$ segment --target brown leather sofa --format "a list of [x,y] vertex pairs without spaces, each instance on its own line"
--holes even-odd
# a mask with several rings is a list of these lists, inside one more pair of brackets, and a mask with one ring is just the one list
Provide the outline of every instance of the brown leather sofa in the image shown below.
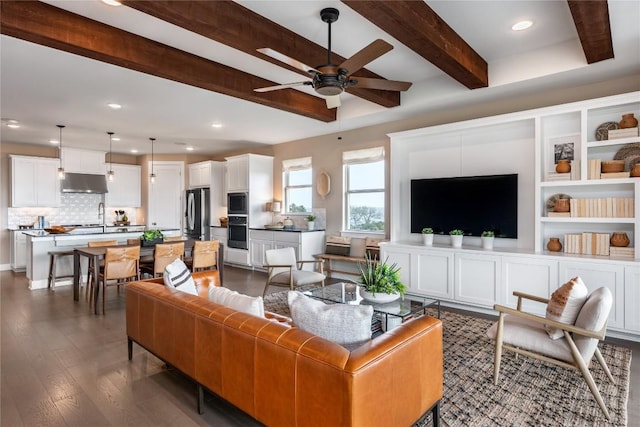
[[208,286],[219,286],[217,271],[194,273],[200,298],[162,285],[162,279],[132,282],[127,285],[127,328],[130,361],[133,341],[193,379],[198,385],[198,411],[202,408],[203,387],[223,398],[267,426],[410,426],[429,410],[433,411],[434,425],[439,425],[439,404],[443,391],[442,325],[440,320],[427,316],[411,320],[377,337],[351,352],[341,346],[281,322],[249,315],[207,300]]

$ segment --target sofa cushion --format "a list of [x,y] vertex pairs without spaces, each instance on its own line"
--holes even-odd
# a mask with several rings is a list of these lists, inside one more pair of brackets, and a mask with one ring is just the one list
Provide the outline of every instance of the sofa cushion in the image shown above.
[[[552,294],[547,306],[546,313],[546,318],[554,320],[563,323],[573,325],[580,311],[588,296],[588,290],[580,277],[574,277],[555,291]],[[552,339],[558,339],[564,336],[562,330],[549,326],[545,326],[546,331]]]
[[182,260],[177,259],[166,266],[163,275],[163,280],[165,285],[193,295],[198,295],[197,288],[189,270]]
[[330,254],[346,256],[350,256],[350,249],[351,239],[350,237],[332,236],[326,236],[326,242],[325,253]]
[[371,324],[373,312],[373,307],[369,305],[327,304],[308,297],[299,291],[288,291],[288,302],[293,322],[296,327],[323,338],[349,348],[357,347],[371,338]]
[[211,286],[213,287],[209,287],[208,299],[213,302],[232,308],[239,311],[261,317],[265,317],[263,299],[261,296],[253,297],[239,293],[223,287]]

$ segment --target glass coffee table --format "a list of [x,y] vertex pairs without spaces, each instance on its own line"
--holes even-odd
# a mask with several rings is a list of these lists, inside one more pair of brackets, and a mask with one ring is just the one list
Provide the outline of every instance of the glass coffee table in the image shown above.
[[303,292],[305,294],[316,299],[331,303],[336,303],[356,305],[369,305],[373,306],[374,314],[372,321],[372,332],[374,336],[391,329],[412,318],[426,314],[428,309],[434,309],[437,313],[437,317],[440,318],[440,301],[438,300],[410,293],[406,293],[404,299],[399,299],[392,302],[383,304],[373,303],[362,298],[359,293],[358,286],[354,283],[347,283],[341,282],[317,288]]

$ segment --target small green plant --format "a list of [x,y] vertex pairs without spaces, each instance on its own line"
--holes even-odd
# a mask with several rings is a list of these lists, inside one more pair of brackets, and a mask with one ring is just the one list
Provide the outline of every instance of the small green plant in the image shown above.
[[421,233],[424,234],[432,234],[434,233],[433,228],[429,227],[426,227],[422,229]]
[[464,232],[462,230],[458,229],[454,229],[449,232],[450,235],[464,235]]
[[306,220],[312,222],[310,221],[315,221],[316,217],[315,215],[311,214],[305,217]]
[[373,294],[378,293],[392,294],[399,293],[403,299],[407,289],[406,285],[401,282],[399,273],[400,269],[395,262],[390,266],[385,258],[385,262],[379,262],[368,255],[365,255],[365,263],[358,262],[358,266],[360,273],[359,282],[364,288],[368,292]]
[[481,237],[495,237],[495,235],[494,231],[487,230],[482,232]]
[[144,241],[151,241],[159,239],[163,239],[163,235],[161,231],[157,229],[152,229],[144,231],[140,239]]

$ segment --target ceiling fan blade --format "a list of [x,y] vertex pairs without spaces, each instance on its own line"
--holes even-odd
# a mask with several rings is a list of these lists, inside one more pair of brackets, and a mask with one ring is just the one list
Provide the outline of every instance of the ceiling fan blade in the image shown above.
[[365,65],[393,49],[392,45],[381,39],[377,39],[364,48],[359,51],[343,62],[338,68],[346,70],[349,75],[354,73],[364,67]]
[[326,96],[325,98],[328,110],[329,109],[336,108],[341,106],[341,102],[340,97],[339,95],[336,95],[332,96]]
[[257,51],[270,57],[286,64],[292,67],[303,71],[310,74],[316,73],[321,74],[318,70],[303,63],[299,61],[289,57],[270,48],[258,48]]
[[350,78],[350,82],[353,81],[358,82],[350,87],[382,90],[397,91],[406,91],[412,86],[412,82],[406,82],[390,80],[370,78],[358,77],[355,76]]
[[254,89],[255,92],[268,92],[283,89],[304,85],[311,85],[311,81],[305,81],[303,82],[297,82],[267,87],[259,88]]

